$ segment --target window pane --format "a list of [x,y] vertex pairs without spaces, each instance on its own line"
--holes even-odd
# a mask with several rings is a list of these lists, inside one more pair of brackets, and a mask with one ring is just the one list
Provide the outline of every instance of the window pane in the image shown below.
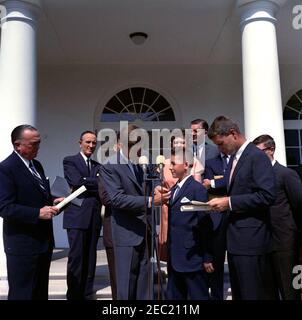
[[299,165],[300,163],[300,149],[298,148],[286,148],[286,152],[287,164],[290,165]]
[[299,135],[298,137],[299,131],[297,130],[284,130],[285,136],[285,142],[286,146],[299,146]]

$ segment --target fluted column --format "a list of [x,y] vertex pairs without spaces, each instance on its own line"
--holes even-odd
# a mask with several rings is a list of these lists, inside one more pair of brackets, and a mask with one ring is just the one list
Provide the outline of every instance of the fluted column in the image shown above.
[[[15,126],[22,124],[28,124],[35,125],[36,119],[37,78],[36,73],[37,69],[36,36],[37,21],[40,9],[40,5],[39,0],[32,0],[22,1],[8,0],[6,1],[0,0],[0,5],[5,7],[5,15],[1,14],[1,37],[0,60],[0,104],[1,134],[2,138],[1,145],[0,162],[12,152],[12,145],[10,141],[10,133]],[[0,219],[0,265],[5,265],[5,258],[3,250],[2,235],[2,219]]]
[[241,17],[242,49],[243,85],[245,134],[247,138],[252,140],[262,134],[269,134],[276,140],[276,151],[275,156],[277,160],[283,164],[286,164],[285,142],[284,137],[283,114],[281,95],[278,54],[275,23],[276,25],[276,14],[281,6],[287,1],[285,0],[237,0],[237,8]]

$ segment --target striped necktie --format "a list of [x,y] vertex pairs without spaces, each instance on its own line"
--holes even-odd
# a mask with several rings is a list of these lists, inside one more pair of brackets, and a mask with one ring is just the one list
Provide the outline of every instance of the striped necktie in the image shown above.
[[40,175],[37,171],[32,161],[29,162],[29,167],[32,174],[34,178],[38,183],[42,190],[46,191],[46,189],[43,181]]

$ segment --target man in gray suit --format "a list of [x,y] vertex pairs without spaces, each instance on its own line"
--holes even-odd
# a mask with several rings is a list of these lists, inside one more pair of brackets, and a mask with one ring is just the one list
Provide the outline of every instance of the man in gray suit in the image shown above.
[[[150,275],[150,267],[148,249],[148,244],[150,244],[149,232],[150,226],[148,222],[149,209],[151,206],[152,198],[150,197],[152,190],[149,183],[144,191],[143,174],[142,168],[134,163],[130,157],[131,149],[137,143],[130,141],[130,135],[133,130],[138,129],[135,125],[129,125],[121,134],[121,139],[120,150],[109,159],[109,163],[105,164],[101,167],[101,182],[107,193],[111,202],[112,218],[112,235],[115,258],[116,277],[117,285],[117,300],[139,300],[154,299],[149,295]],[[159,187],[155,189],[154,202],[155,205],[160,205],[167,202],[170,196],[170,192],[164,188],[162,194]],[[150,165],[147,174],[154,174]]]
[[[207,122],[205,120],[201,119],[196,119],[191,121],[191,126],[193,142],[193,149],[192,151],[194,156],[198,159],[204,164],[204,161],[207,160],[212,159],[216,157],[220,154],[218,149],[217,146],[215,146],[205,141],[204,150],[203,149],[203,144],[198,145],[198,137],[202,134],[201,129],[204,129],[205,139],[207,136],[207,134],[209,126]],[[205,158],[202,160],[203,156]],[[204,151],[204,156],[203,154]]]
[[270,208],[270,222],[272,235],[270,245],[269,263],[267,275],[266,295],[266,299],[299,300],[299,290],[294,289],[292,283],[294,276],[292,272],[294,266],[298,264],[298,230],[297,225],[301,219],[302,197],[302,183],[297,173],[293,170],[281,165],[274,159],[275,147],[275,141],[270,135],[261,135],[252,142],[260,149],[263,150],[270,160],[272,164],[274,173],[276,178],[277,190],[277,197],[274,204]]

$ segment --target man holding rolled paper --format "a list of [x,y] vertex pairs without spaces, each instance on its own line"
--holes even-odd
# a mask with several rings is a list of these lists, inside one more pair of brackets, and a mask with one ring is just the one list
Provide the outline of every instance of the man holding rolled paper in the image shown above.
[[98,192],[98,180],[100,165],[99,163],[91,159],[96,147],[97,141],[95,132],[90,131],[86,131],[81,134],[79,142],[80,152],[76,155],[65,157],[63,161],[64,175],[73,192],[84,187],[88,189],[77,197],[84,201],[79,205],[72,203],[64,210],[63,228],[67,230],[68,241],[70,247],[68,256],[67,273],[67,300],[79,300],[90,299],[92,294],[94,293],[93,289],[96,265],[97,244],[100,234],[102,224],[100,212],[101,208],[101,203]]
[[[41,139],[37,129],[29,125],[20,125],[12,131],[11,138],[14,149],[13,153],[0,164],[0,215],[3,219],[3,235],[4,245],[7,261],[7,268],[9,289],[8,300],[48,300],[48,289],[49,271],[54,243],[52,219],[60,210],[53,205],[48,179],[46,179],[42,165],[33,158],[37,156]],[[55,199],[54,204],[60,202],[63,198]]]

